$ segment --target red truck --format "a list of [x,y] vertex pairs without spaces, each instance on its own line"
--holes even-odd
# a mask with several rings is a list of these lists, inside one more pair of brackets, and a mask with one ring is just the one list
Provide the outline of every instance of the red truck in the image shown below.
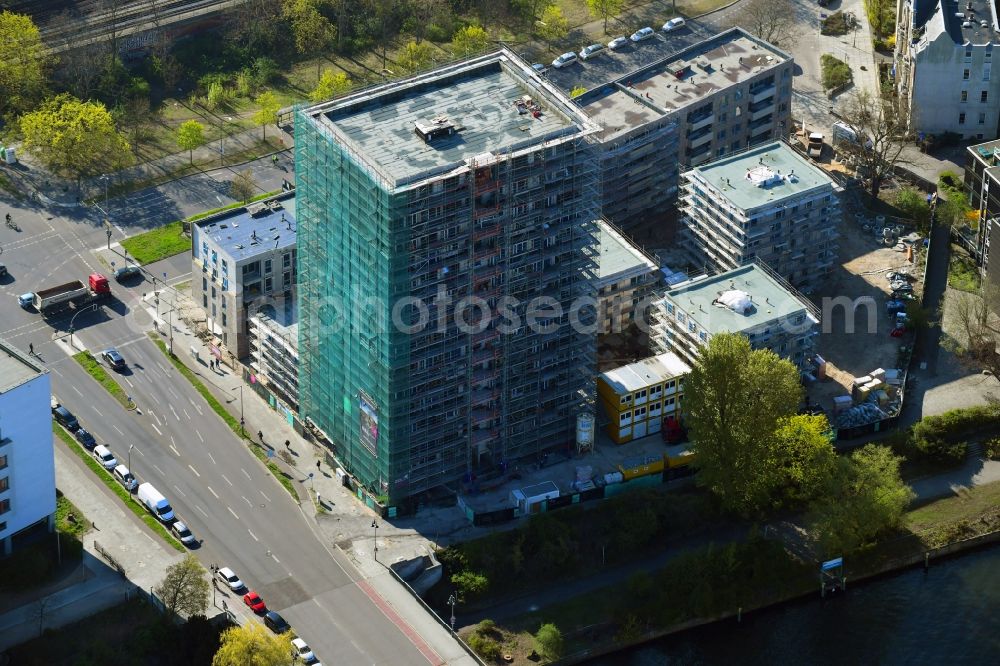
[[89,276],[87,284],[77,280],[54,287],[35,292],[32,299],[32,304],[41,313],[52,311],[71,305],[79,306],[91,301],[110,297],[111,292],[108,278],[98,273],[94,273]]

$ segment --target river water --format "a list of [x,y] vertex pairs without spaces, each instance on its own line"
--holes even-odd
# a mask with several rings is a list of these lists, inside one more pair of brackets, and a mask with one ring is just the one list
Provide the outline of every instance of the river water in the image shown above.
[[821,601],[818,590],[815,598],[743,616],[742,624],[733,619],[666,638],[620,653],[588,662],[592,666],[651,666],[701,664],[739,665],[764,664],[932,664],[936,665],[1000,663],[1000,547],[993,547],[932,565],[926,575],[920,567],[854,587],[848,580],[848,593]]

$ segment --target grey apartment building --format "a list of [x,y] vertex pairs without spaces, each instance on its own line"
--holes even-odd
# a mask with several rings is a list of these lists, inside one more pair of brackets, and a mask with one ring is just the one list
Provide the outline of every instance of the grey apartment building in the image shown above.
[[697,167],[683,174],[684,182],[681,198],[686,243],[692,255],[705,261],[707,269],[730,270],[759,259],[765,262],[781,277],[807,293],[822,285],[837,260],[840,218],[839,186],[824,172],[784,142],[776,141]]
[[221,342],[225,352],[244,359],[250,352],[250,318],[257,309],[284,310],[293,301],[296,281],[296,225],[293,194],[285,194],[274,198],[217,214],[196,222],[192,226],[192,296],[204,310],[209,331]]
[[1000,140],[993,140],[985,143],[967,147],[964,183],[968,193],[970,206],[979,213],[975,237],[967,248],[973,252],[979,264],[982,277],[994,285],[1000,285],[1000,252],[991,253],[991,247],[994,242],[1000,243]]
[[[576,414],[592,396],[596,352],[594,335],[568,325],[574,299],[593,296],[592,281],[597,272],[597,179],[590,137],[599,129],[563,94],[510,51],[500,50],[296,112],[299,240],[299,394],[302,414],[331,439],[340,462],[365,486],[391,504],[440,486],[454,493],[464,479],[573,443]],[[547,305],[529,314],[526,304],[543,296]]]
[[602,215],[624,229],[629,230],[638,220],[663,217],[677,198],[679,171],[784,136],[790,129],[790,108],[793,62],[790,55],[736,27],[585,93],[575,100],[601,128],[596,135],[600,154]]

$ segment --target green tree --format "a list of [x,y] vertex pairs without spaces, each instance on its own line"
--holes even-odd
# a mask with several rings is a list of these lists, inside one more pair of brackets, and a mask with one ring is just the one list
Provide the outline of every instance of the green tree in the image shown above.
[[831,556],[853,552],[883,533],[899,526],[904,512],[915,494],[901,479],[899,473],[900,458],[894,455],[888,447],[870,444],[853,453],[849,458],[838,458],[831,474],[826,478],[822,492],[814,504],[812,514],[812,527],[826,555]]
[[412,72],[419,71],[427,68],[433,60],[434,47],[430,44],[426,42],[409,41],[404,47],[398,57],[399,64],[405,69]]
[[258,622],[248,622],[247,624],[226,629],[221,635],[221,645],[212,660],[212,666],[293,666],[294,660],[290,631],[280,635],[274,635]]
[[587,0],[587,5],[591,15],[597,18],[602,18],[604,23],[604,33],[607,34],[607,27],[609,18],[616,16],[621,12],[624,6],[624,0]]
[[113,118],[104,105],[98,102],[85,102],[65,93],[45,101],[37,110],[22,115],[19,120],[24,148],[39,159],[51,172],[73,176],[79,181],[84,176],[101,174],[127,166],[133,159],[131,148],[125,136],[116,128]]
[[351,87],[352,83],[350,78],[343,72],[335,72],[327,68],[322,74],[316,87],[310,94],[310,100],[317,103],[331,99],[348,91]]
[[548,42],[557,42],[566,38],[569,30],[568,20],[564,16],[560,6],[552,4],[545,8],[537,25],[537,32],[540,37]]
[[177,143],[180,148],[189,150],[189,163],[193,165],[193,150],[203,146],[206,142],[204,134],[204,126],[199,122],[193,119],[184,122],[178,127],[176,139]]
[[776,508],[783,504],[798,504],[815,498],[836,461],[836,454],[830,439],[831,428],[826,416],[794,415],[779,420],[770,441],[770,460],[766,471],[772,485],[772,505]]
[[511,0],[510,5],[519,15],[522,20],[527,23],[531,23],[546,9],[554,4],[554,0]]
[[922,192],[912,187],[902,187],[896,195],[895,202],[895,206],[907,217],[912,218],[919,228],[927,230],[930,220],[930,208],[925,196]]
[[549,623],[541,625],[534,637],[535,649],[540,654],[546,659],[550,661],[555,661],[561,657],[564,649],[564,640],[561,632],[555,624]]
[[262,127],[262,137],[266,140],[266,126],[269,124],[277,124],[280,107],[280,103],[274,92],[270,91],[264,91],[255,98],[255,103],[258,107],[258,111],[253,116],[254,122],[258,124]]
[[[320,10],[324,3],[320,0],[285,0],[283,7],[283,15],[290,24],[294,39],[296,50],[302,55],[307,57],[320,55],[323,50],[329,47],[336,35],[336,30],[333,25]],[[320,77],[321,59],[317,58],[317,81]]]
[[489,581],[485,575],[468,570],[464,570],[451,576],[451,583],[456,586],[459,598],[463,603],[473,599],[485,593],[489,586]]
[[17,114],[32,108],[44,93],[48,85],[47,72],[50,60],[37,27],[29,16],[3,11],[0,15],[0,115]]
[[479,25],[469,25],[458,30],[455,34],[452,41],[452,46],[455,52],[461,56],[465,56],[483,51],[487,48],[489,41],[488,33]]
[[206,572],[194,555],[189,553],[183,560],[167,568],[165,577],[154,590],[155,594],[162,600],[168,613],[184,616],[203,615],[207,607],[210,591],[210,585],[206,577]]
[[230,184],[230,194],[234,200],[246,203],[252,199],[256,192],[257,186],[252,170],[247,169],[236,174]]
[[697,456],[698,482],[713,492],[727,510],[748,514],[762,510],[775,485],[769,471],[771,437],[782,418],[789,417],[797,411],[802,393],[798,372],[794,365],[768,350],[753,350],[746,337],[733,333],[714,335],[702,350],[684,384],[684,410],[693,449]]
[[570,97],[575,98],[587,92],[586,88],[582,86],[574,86],[570,92]]

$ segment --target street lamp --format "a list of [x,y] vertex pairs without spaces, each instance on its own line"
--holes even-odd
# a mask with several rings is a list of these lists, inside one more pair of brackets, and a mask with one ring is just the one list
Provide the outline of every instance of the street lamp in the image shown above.
[[[134,444],[130,444],[128,450],[128,468],[130,475],[131,473],[134,479],[134,472],[132,471],[131,460],[131,453],[134,447]],[[130,502],[132,499],[132,490],[133,489],[129,488]]]
[[217,581],[216,575],[219,569],[217,565],[213,564],[211,565],[212,577],[213,601],[213,607],[218,607],[217,605],[216,594],[217,586],[216,579]]
[[70,321],[69,330],[70,338],[69,342],[71,347],[73,347],[73,334],[75,330],[74,326],[75,318],[84,312],[89,311],[96,311],[100,304],[94,304],[81,309],[73,315]]
[[371,526],[374,530],[374,558],[377,563],[377,557],[378,550],[377,543],[377,530],[378,526],[377,519],[373,519]]
[[240,417],[241,435],[244,435],[244,424],[243,397],[243,385],[242,383],[237,387],[230,390],[234,391],[238,388],[240,392]]
[[[170,309],[168,313],[169,317],[168,325],[169,331],[169,351],[170,355],[173,355],[173,339],[172,316],[173,309],[176,307],[176,299],[172,298]],[[166,292],[168,286],[167,281],[167,273],[163,272],[164,292]]]
[[456,595],[453,593],[448,597],[448,602],[451,608],[451,613],[450,622],[451,628],[454,633],[455,630],[455,625],[456,621],[455,612],[454,608],[457,601]]

